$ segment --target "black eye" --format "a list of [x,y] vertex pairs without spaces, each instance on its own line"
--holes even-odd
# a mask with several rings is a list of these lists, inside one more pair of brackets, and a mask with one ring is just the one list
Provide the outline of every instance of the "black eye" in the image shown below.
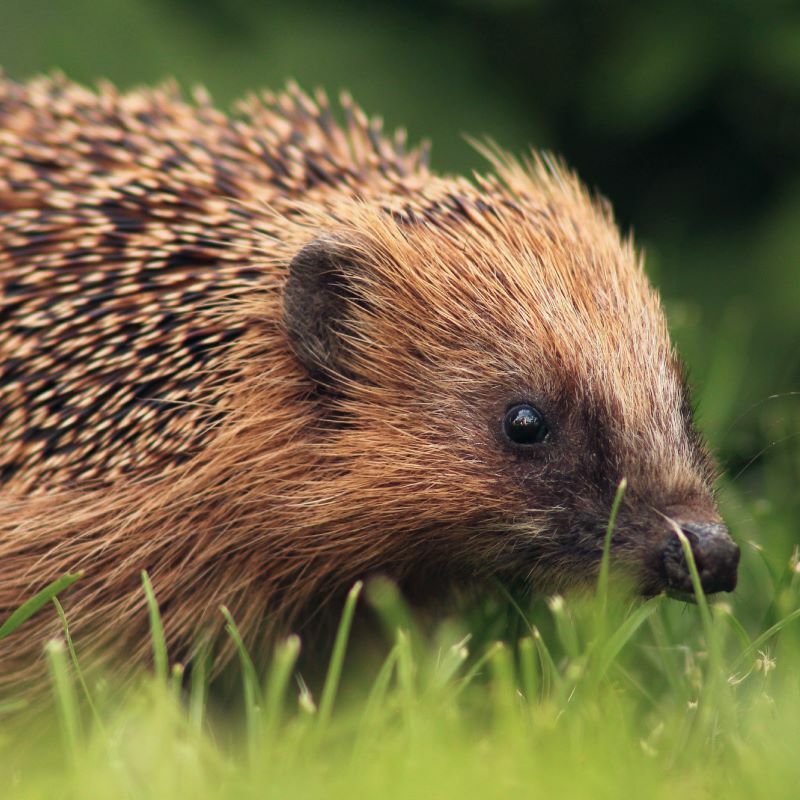
[[503,424],[505,434],[515,444],[525,446],[543,442],[548,437],[549,429],[543,415],[533,406],[526,404],[518,404],[510,408],[506,413]]

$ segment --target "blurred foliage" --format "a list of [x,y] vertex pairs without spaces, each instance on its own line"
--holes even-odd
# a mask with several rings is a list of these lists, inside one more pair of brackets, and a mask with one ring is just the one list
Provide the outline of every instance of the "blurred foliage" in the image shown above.
[[784,0],[673,0],[666,2],[571,0],[408,0],[404,3],[218,0],[2,0],[0,7],[0,64],[18,78],[56,68],[85,83],[103,76],[125,87],[175,76],[184,86],[203,82],[223,106],[255,87],[278,87],[291,76],[307,87],[349,88],[367,110],[434,142],[434,166],[445,171],[463,171],[483,165],[460,134],[489,135],[508,149],[520,151],[531,145],[561,153],[588,183],[611,198],[623,228],[634,230],[648,257],[648,270],[664,293],[675,334],[692,371],[704,425],[732,475],[746,467],[744,479],[758,481],[761,449],[784,436],[797,437],[799,397],[784,394],[800,387],[800,4]]

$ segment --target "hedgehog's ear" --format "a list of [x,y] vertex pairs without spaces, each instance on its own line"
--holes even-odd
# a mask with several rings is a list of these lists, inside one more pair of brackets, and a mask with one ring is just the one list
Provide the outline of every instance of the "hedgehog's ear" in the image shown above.
[[283,316],[292,349],[315,381],[329,387],[337,376],[347,374],[346,357],[347,344],[345,339],[348,317],[354,303],[359,301],[351,279],[356,268],[354,255],[343,242],[332,237],[320,237],[302,248],[291,261],[283,301]]

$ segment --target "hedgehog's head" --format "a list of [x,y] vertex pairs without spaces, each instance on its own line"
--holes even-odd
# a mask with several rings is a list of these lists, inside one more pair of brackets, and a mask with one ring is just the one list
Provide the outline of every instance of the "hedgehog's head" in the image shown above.
[[690,542],[704,588],[708,593],[735,588],[738,551],[718,515],[713,494],[714,465],[695,428],[682,370],[670,344],[663,314],[630,242],[622,241],[608,213],[590,199],[574,178],[561,171],[500,165],[501,179],[482,180],[479,191],[466,183],[432,182],[410,208],[378,212],[357,204],[334,213],[339,222],[300,250],[291,263],[283,310],[293,350],[320,389],[326,424],[318,442],[330,466],[317,491],[334,503],[338,497],[353,532],[388,572],[456,577],[492,573],[510,578],[527,577],[542,591],[591,582],[597,573],[613,499],[623,477],[627,482],[612,542],[612,563],[631,575],[642,592],[691,593],[691,581],[677,532],[681,529]]

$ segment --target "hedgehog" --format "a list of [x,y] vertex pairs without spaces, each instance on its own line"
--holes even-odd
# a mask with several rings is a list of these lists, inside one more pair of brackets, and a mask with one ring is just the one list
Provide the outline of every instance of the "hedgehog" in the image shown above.
[[[714,457],[695,426],[684,369],[671,344],[663,311],[632,240],[619,233],[607,203],[594,195],[556,158],[535,153],[516,159],[490,143],[478,145],[489,167],[467,178],[432,172],[426,145],[409,148],[405,132],[387,133],[344,93],[338,104],[289,84],[283,92],[252,95],[224,114],[200,88],[187,98],[175,85],[121,92],[104,82],[89,90],[57,74],[20,83],[0,77],[0,615],[67,571],[84,575],[62,598],[78,647],[100,663],[141,661],[149,645],[140,571],[147,570],[156,591],[170,653],[189,661],[201,642],[219,641],[224,604],[255,652],[278,633],[299,630],[337,603],[356,580],[384,574],[421,605],[499,579],[544,594],[592,584],[598,573],[610,511],[625,478],[611,546],[611,566],[643,595],[693,590],[678,531],[689,540],[705,592],[733,590],[739,553],[717,510]],[[53,615],[41,613],[0,649],[4,675],[27,669],[59,626]]]

